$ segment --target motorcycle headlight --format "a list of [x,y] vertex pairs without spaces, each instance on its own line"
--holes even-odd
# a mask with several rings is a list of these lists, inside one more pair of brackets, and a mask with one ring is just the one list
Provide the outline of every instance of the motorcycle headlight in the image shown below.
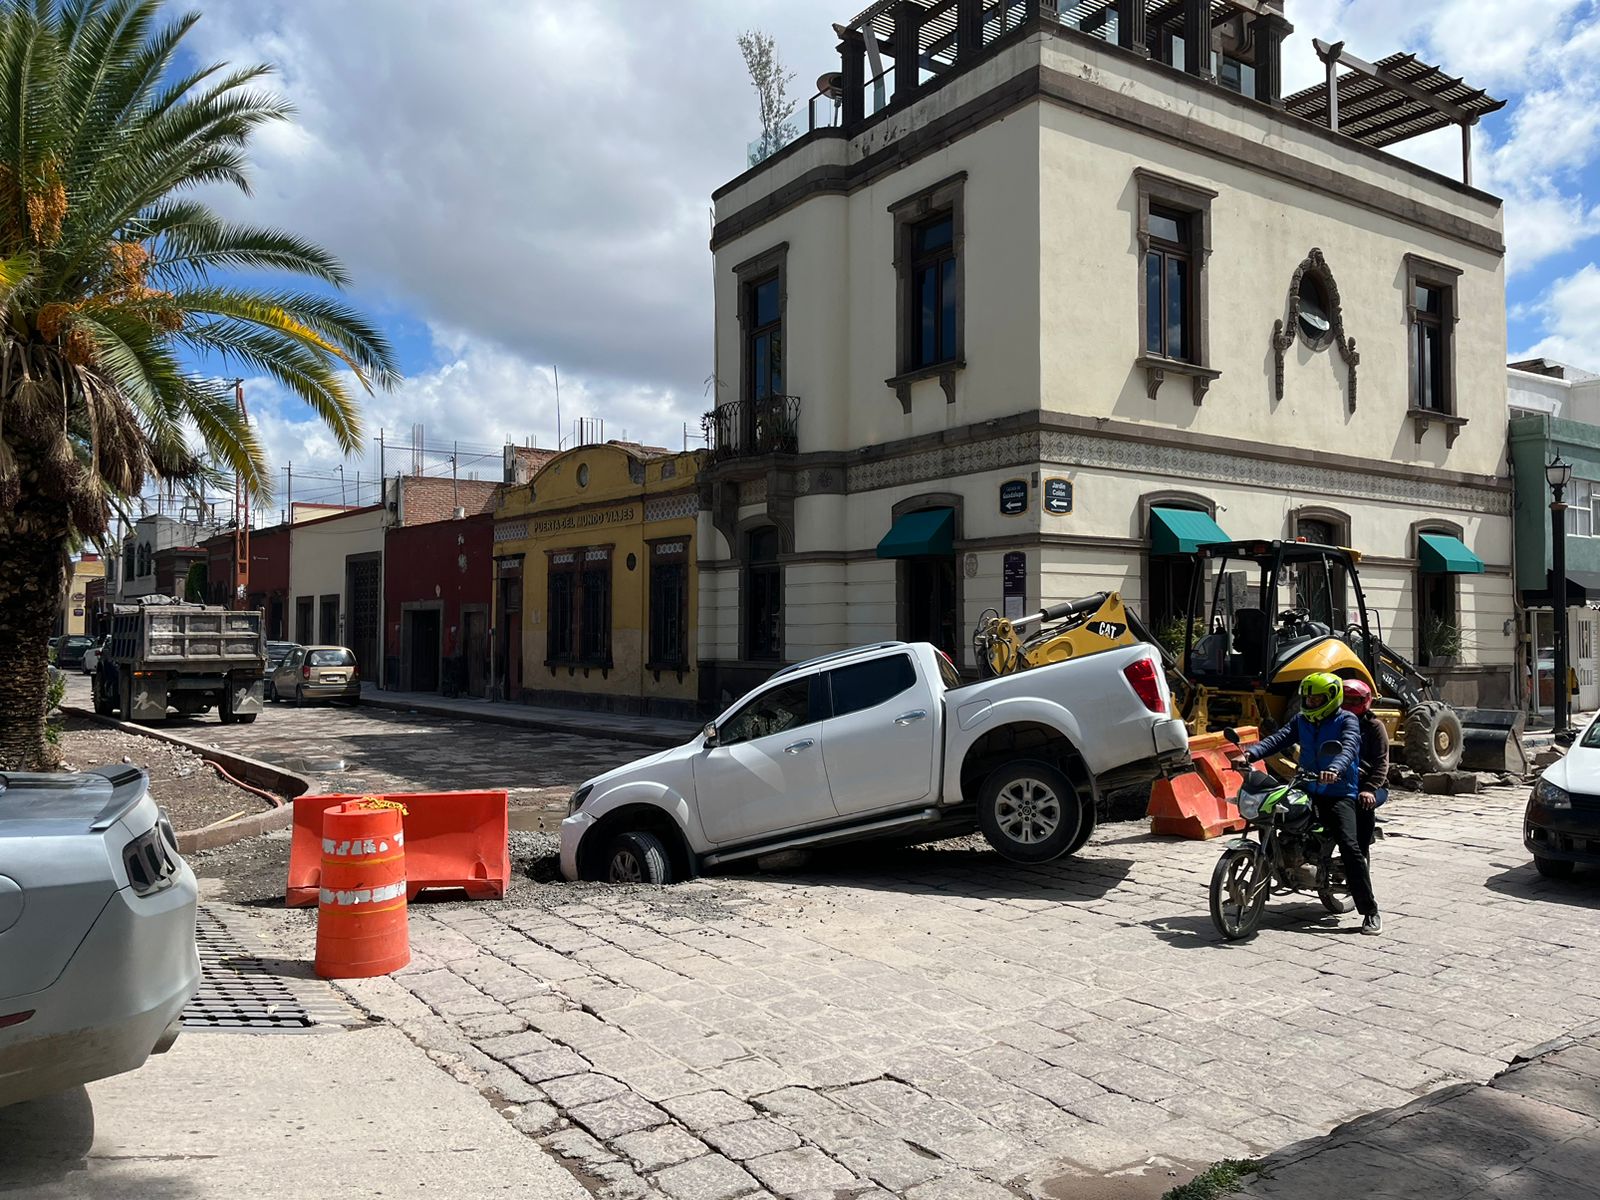
[[1571,796],[1567,791],[1545,780],[1540,780],[1536,785],[1533,792],[1533,801],[1545,808],[1555,810],[1568,810],[1572,808]]
[[576,791],[572,796],[569,802],[569,816],[578,812],[593,790],[593,784],[587,784]]

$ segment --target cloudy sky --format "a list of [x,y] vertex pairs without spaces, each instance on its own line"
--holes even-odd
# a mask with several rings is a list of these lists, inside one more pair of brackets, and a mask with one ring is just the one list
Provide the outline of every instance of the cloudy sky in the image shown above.
[[[498,472],[497,461],[469,458],[511,439],[551,446],[557,436],[554,373],[559,368],[564,434],[578,415],[604,418],[606,435],[676,445],[697,428],[711,366],[709,193],[741,170],[756,112],[734,37],[752,26],[775,33],[803,103],[817,75],[836,66],[831,22],[850,18],[862,0],[471,0],[208,0],[189,45],[199,58],[276,63],[278,87],[298,108],[295,123],[268,131],[255,148],[255,196],[219,202],[249,220],[292,228],[330,247],[353,271],[355,299],[387,327],[407,378],[396,393],[375,398],[366,409],[374,451],[345,463],[347,484],[375,472],[377,431],[404,443],[421,423],[431,445],[463,444],[462,471]],[[1600,0],[1292,0],[1286,84],[1299,88],[1320,77],[1309,38],[1341,39],[1367,59],[1408,48],[1512,102],[1480,132],[1477,183],[1508,198],[1511,350],[1600,365]],[[297,499],[338,499],[337,454],[315,423],[265,381],[250,381],[250,400],[277,469],[294,462]],[[1458,169],[1459,138],[1449,131],[1406,147],[1407,154],[1447,172]]]

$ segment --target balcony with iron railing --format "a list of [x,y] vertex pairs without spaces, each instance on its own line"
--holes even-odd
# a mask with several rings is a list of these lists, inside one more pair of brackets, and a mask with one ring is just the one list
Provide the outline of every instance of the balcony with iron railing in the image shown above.
[[798,452],[798,432],[800,396],[770,395],[721,405],[703,416],[703,426],[713,462],[775,454],[794,454]]

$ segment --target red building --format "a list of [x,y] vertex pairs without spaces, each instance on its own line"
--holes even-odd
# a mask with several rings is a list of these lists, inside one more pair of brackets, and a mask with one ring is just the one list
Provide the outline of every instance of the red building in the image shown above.
[[270,640],[289,640],[288,616],[290,543],[289,526],[280,525],[250,532],[250,569],[246,595],[242,604],[235,604],[237,582],[234,576],[234,535],[230,532],[208,539],[204,545],[207,557],[207,602],[215,604],[261,610],[265,615],[266,636]]
[[[410,691],[440,691],[483,697],[487,686],[493,557],[493,513],[484,511],[458,519],[435,520],[387,528],[384,543],[385,688]],[[475,507],[484,503],[480,497],[473,497]]]

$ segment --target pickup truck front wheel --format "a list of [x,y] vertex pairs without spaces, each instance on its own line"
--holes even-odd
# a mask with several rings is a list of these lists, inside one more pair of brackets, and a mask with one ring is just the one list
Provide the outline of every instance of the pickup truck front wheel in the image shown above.
[[606,876],[608,882],[615,884],[649,884],[664,885],[672,882],[671,860],[665,846],[660,839],[648,832],[637,831],[621,834],[612,841],[607,851]]
[[984,782],[978,802],[979,825],[987,841],[1001,856],[1018,863],[1041,863],[1056,859],[1076,847],[1084,810],[1074,786],[1058,768],[1039,760],[1017,760],[996,768]]

